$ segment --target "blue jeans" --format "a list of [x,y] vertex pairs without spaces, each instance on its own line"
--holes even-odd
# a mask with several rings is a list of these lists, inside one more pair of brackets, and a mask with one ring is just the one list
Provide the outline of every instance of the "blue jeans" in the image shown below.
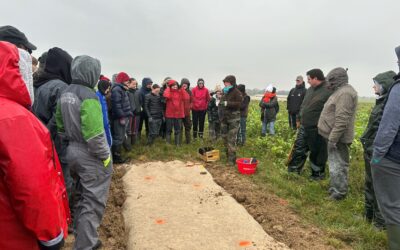
[[269,134],[274,135],[275,135],[275,131],[274,127],[275,121],[270,121],[272,122],[262,122],[262,134],[266,134],[267,130],[267,126],[269,129]]

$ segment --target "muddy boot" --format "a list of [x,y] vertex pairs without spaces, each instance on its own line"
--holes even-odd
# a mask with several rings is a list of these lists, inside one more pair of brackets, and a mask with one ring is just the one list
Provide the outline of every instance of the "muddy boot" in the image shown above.
[[166,134],[166,142],[169,144],[171,144],[171,134]]
[[112,147],[113,163],[120,164],[124,163],[128,160],[124,158],[123,158],[121,154],[122,146],[123,145],[117,145],[119,146],[113,145]]
[[176,133],[174,137],[175,143],[176,146],[180,146],[181,144],[181,135],[182,134],[176,135]]
[[400,226],[398,225],[387,225],[387,230],[388,244],[389,250],[399,250],[400,248]]

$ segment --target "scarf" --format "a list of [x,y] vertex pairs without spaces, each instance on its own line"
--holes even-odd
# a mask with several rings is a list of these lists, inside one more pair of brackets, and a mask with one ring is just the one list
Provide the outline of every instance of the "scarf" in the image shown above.
[[233,86],[226,86],[228,87],[224,87],[223,90],[224,94],[227,94],[229,91]]
[[276,93],[267,92],[264,94],[263,101],[265,103],[271,102],[270,101],[271,99],[276,96]]

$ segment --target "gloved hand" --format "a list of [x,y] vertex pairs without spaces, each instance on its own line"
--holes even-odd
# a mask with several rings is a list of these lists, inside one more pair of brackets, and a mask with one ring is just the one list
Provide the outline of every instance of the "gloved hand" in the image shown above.
[[328,142],[328,148],[337,149],[337,144],[335,142],[329,141]]
[[126,126],[126,119],[124,118],[120,118],[119,121],[120,125],[124,126],[125,124]]
[[149,122],[153,122],[153,118],[151,117],[149,117],[148,120]]
[[107,159],[103,160],[103,164],[105,168],[108,168],[111,164],[112,163],[111,159],[111,155],[109,155],[109,157]]

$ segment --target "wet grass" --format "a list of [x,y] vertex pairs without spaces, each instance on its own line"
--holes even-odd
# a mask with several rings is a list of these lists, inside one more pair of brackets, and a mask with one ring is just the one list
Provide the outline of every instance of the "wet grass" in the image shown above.
[[[336,248],[371,249],[386,249],[386,233],[376,231],[373,226],[367,223],[363,217],[364,203],[364,165],[361,144],[358,139],[366,126],[373,103],[360,103],[358,108],[356,124],[356,138],[351,148],[351,164],[349,174],[349,193],[346,199],[338,202],[328,200],[329,175],[326,180],[319,182],[313,182],[308,179],[310,166],[306,162],[305,171],[300,175],[288,174],[286,169],[285,162],[296,134],[288,127],[287,120],[286,104],[282,102],[276,125],[277,136],[260,138],[261,124],[259,110],[256,102],[251,102],[247,126],[247,133],[248,137],[246,145],[238,149],[238,157],[256,157],[260,162],[257,173],[250,177],[256,184],[264,186],[282,198],[287,200],[291,208],[298,213],[304,221],[318,226],[326,232],[326,242]],[[198,148],[211,145],[221,150],[221,161],[225,163],[224,149],[221,140],[216,144],[209,143],[207,137],[203,140],[197,140],[189,145],[183,144],[179,148],[159,140],[153,146],[149,147],[142,144],[135,147],[130,153],[131,157],[144,161],[153,160],[199,160],[197,153]]]

